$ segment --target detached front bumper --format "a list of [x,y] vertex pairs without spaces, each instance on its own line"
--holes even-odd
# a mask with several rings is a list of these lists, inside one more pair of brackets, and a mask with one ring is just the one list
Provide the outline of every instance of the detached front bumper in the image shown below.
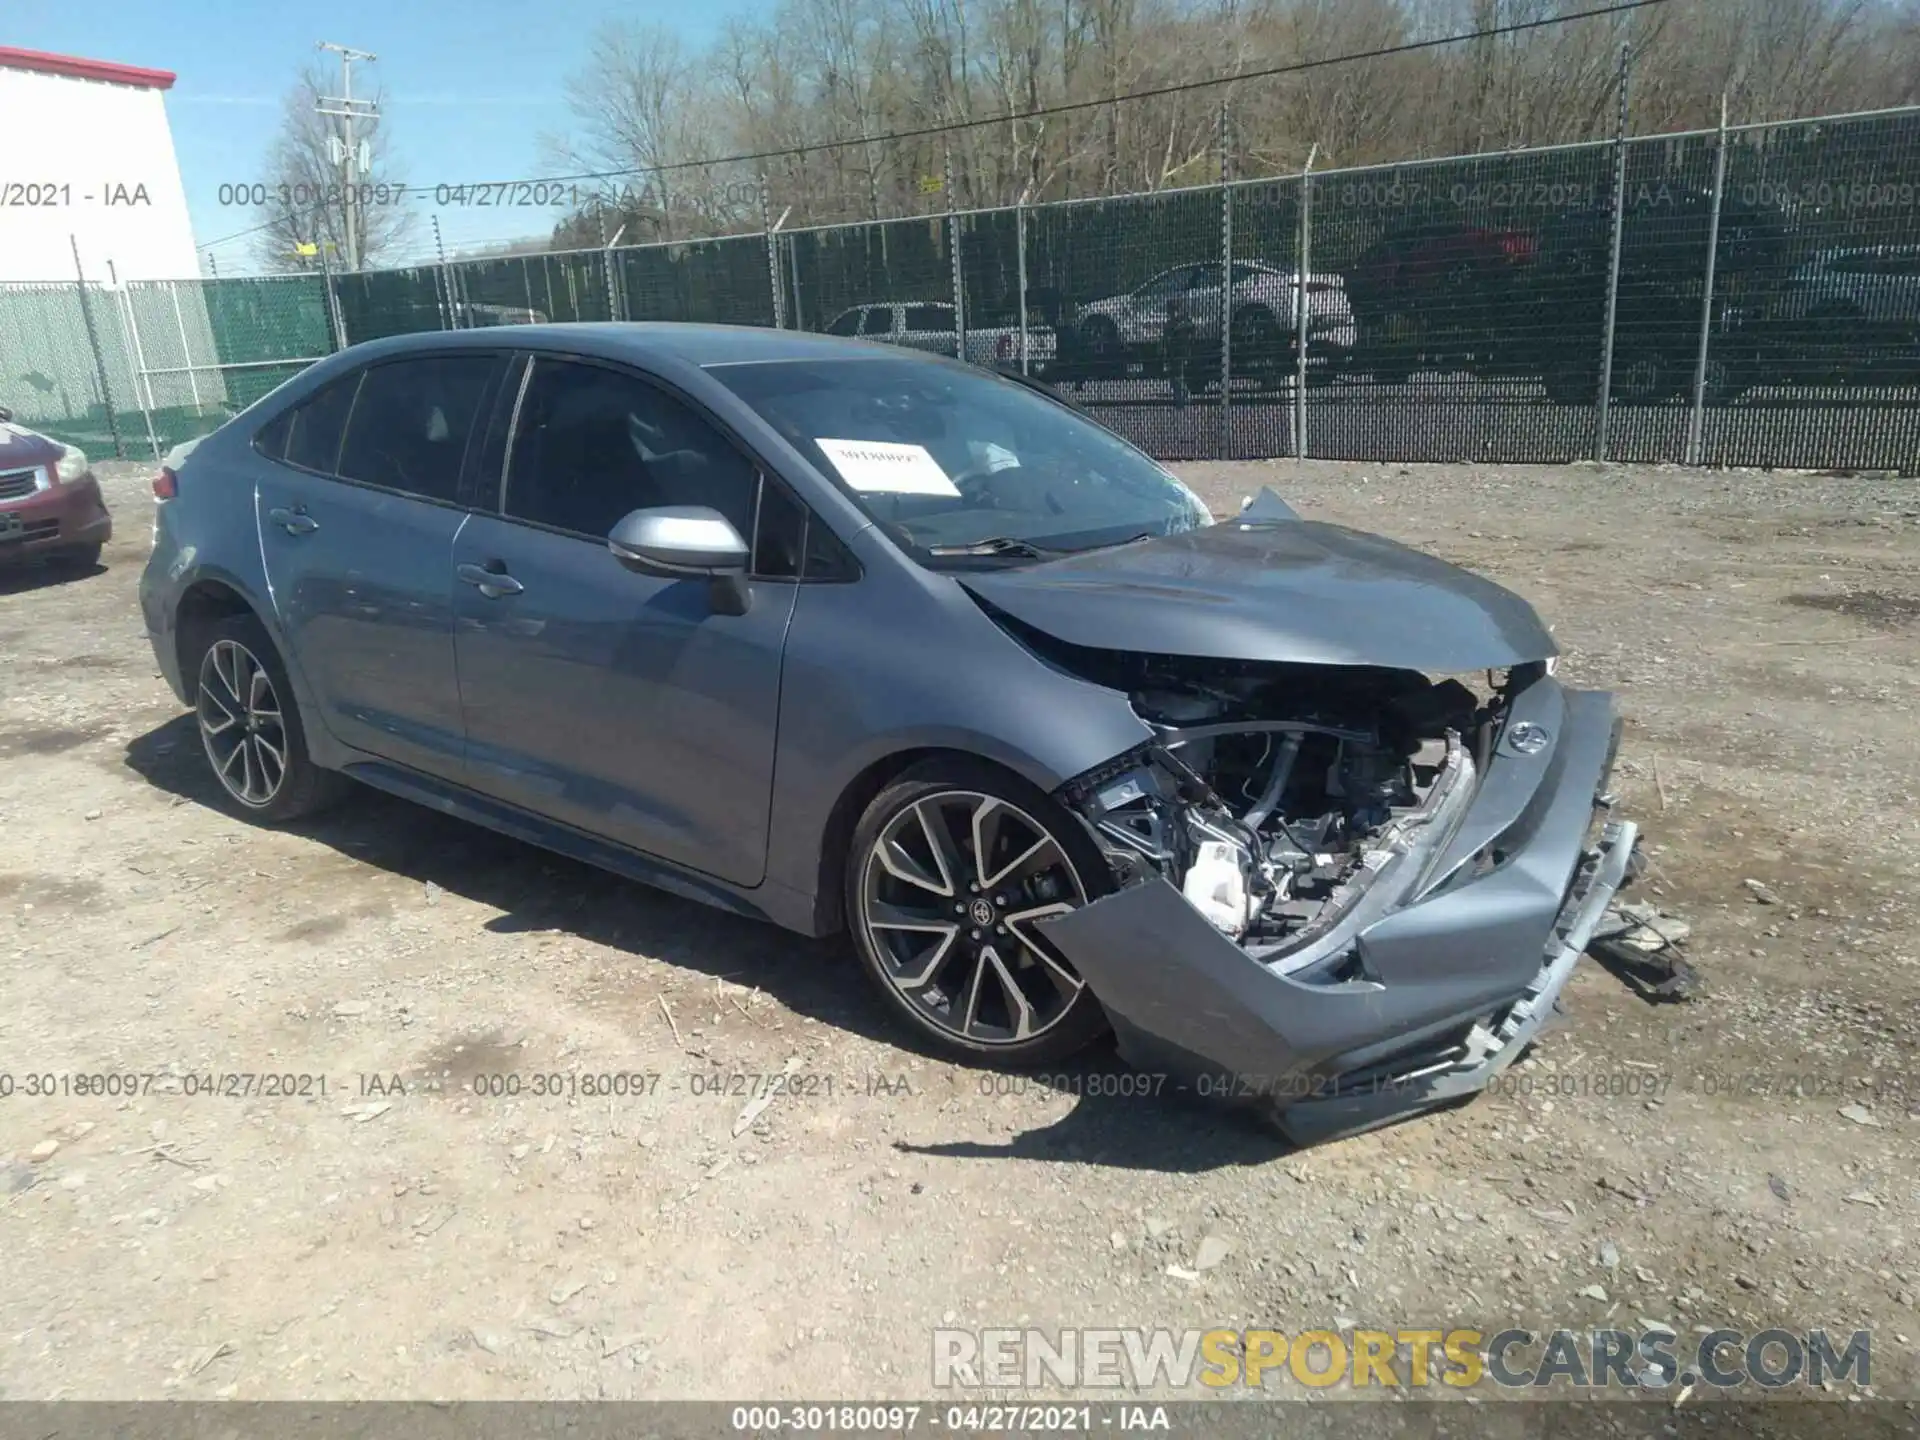
[[[1505,731],[1465,813],[1413,870],[1393,903],[1353,916],[1333,959],[1289,970],[1285,959],[1264,963],[1207,922],[1170,882],[1156,876],[1041,925],[1100,998],[1128,1060],[1143,1069],[1172,1071],[1201,1093],[1250,1100],[1270,1107],[1287,1136],[1301,1145],[1361,1131],[1476,1092],[1510,1064],[1541,1029],[1608,904],[1630,875],[1637,828],[1602,816],[1620,726],[1609,694],[1566,690],[1544,676],[1515,697]],[[1530,755],[1511,740],[1544,729],[1553,742]]]

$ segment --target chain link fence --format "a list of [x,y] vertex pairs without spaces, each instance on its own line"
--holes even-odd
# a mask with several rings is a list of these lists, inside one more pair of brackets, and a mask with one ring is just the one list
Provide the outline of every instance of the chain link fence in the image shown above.
[[397,270],[137,284],[0,286],[0,398],[22,422],[86,445],[137,454],[212,428],[308,362],[343,345],[395,334],[546,321],[664,320],[769,325],[888,341],[1033,373],[1160,458],[1560,461],[1588,458],[1736,465],[1920,470],[1920,108],[1355,169],[1323,171],[1144,194],[749,234],[708,240],[459,261]]

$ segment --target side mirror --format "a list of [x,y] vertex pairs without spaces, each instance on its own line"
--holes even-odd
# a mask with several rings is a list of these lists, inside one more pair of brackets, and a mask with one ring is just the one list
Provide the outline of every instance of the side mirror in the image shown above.
[[615,525],[608,538],[608,549],[623,566],[639,573],[670,577],[741,575],[746,571],[749,555],[747,544],[728,520],[716,510],[701,506],[666,506],[631,511]]

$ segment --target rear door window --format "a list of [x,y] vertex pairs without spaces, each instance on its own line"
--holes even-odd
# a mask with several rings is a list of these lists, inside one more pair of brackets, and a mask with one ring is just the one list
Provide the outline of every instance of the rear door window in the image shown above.
[[907,308],[905,319],[905,329],[917,332],[951,332],[954,328],[952,312],[941,306],[920,305]]
[[424,356],[377,365],[366,371],[350,417],[337,471],[345,478],[449,504],[456,500],[466,447],[498,357],[482,354]]
[[891,306],[882,305],[869,308],[865,313],[861,331],[862,335],[885,337],[893,334],[893,310]]

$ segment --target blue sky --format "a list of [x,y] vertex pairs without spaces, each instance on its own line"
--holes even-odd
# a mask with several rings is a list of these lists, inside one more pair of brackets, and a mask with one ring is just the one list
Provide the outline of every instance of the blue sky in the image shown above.
[[[337,0],[326,6],[263,5],[257,0],[10,0],[0,43],[171,70],[179,77],[166,103],[197,242],[204,246],[259,222],[257,210],[220,204],[220,186],[258,180],[281,113],[284,94],[309,61],[336,59],[314,49],[323,40],[374,52],[397,169],[412,186],[545,174],[540,137],[569,129],[564,83],[585,61],[588,36],[608,17],[670,23],[692,46],[708,42],[728,15],[765,10],[767,0],[703,0],[699,5],[583,0]],[[551,212],[446,207],[438,212],[448,247],[547,233]],[[258,268],[249,246],[244,239],[218,248],[222,273]],[[409,249],[431,253],[430,205],[415,205],[418,215]]]

